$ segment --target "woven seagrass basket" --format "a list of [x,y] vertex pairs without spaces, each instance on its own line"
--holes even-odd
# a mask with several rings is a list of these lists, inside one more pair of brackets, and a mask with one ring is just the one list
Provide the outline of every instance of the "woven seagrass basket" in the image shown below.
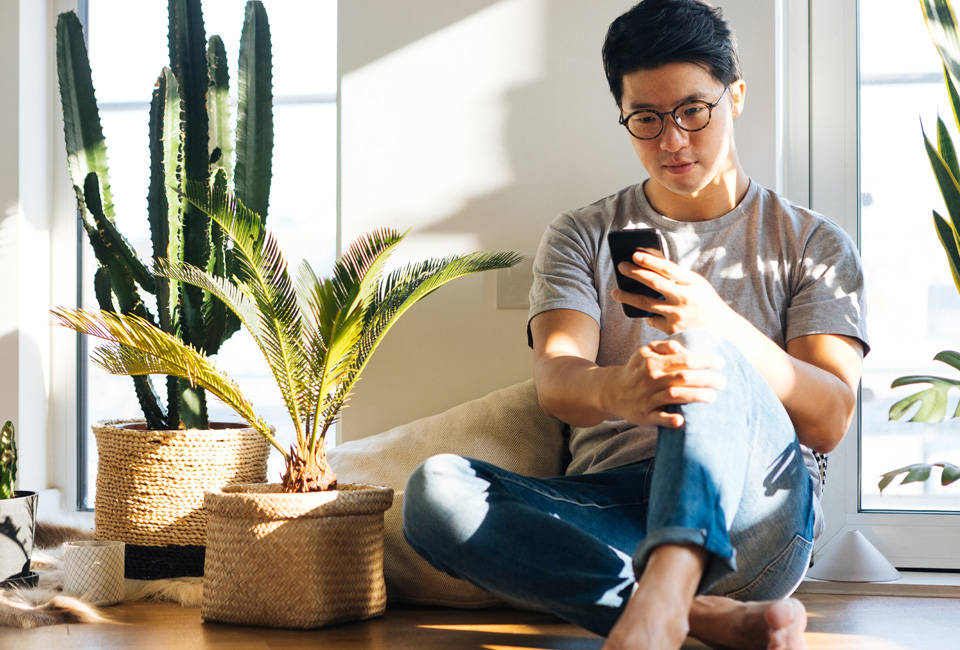
[[262,485],[237,485],[207,492],[204,508],[210,513],[201,616],[207,621],[281,628],[313,629],[335,623],[367,619],[384,613],[386,605],[386,592],[383,574],[383,534],[384,512],[393,504],[392,488],[340,484],[338,490],[312,493],[282,493],[279,484]]
[[146,431],[143,421],[113,420],[98,422],[93,427],[98,449],[98,468],[95,507],[95,539],[125,541],[125,574],[128,579],[156,579],[203,575],[207,525],[203,502],[205,490],[235,483],[265,483],[269,443],[252,428],[236,424],[212,423],[209,430]]

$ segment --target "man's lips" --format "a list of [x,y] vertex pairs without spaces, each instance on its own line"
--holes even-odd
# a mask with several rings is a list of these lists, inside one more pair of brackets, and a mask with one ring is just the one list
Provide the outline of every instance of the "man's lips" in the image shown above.
[[672,162],[664,164],[664,168],[670,173],[675,174],[683,174],[688,172],[693,169],[695,162]]

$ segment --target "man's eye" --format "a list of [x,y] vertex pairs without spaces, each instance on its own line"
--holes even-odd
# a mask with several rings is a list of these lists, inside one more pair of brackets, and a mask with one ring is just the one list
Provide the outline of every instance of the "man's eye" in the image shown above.
[[654,123],[658,120],[658,116],[651,114],[641,114],[633,117],[632,120],[638,124],[644,125]]
[[697,115],[706,109],[702,106],[696,105],[689,105],[682,107],[681,112],[682,115],[688,117],[692,117]]

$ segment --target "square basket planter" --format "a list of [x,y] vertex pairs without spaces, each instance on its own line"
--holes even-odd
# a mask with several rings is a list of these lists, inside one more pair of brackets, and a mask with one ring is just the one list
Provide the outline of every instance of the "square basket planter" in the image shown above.
[[383,574],[383,533],[384,513],[393,503],[393,490],[389,488],[341,484],[338,490],[309,493],[283,493],[279,484],[230,486],[207,493],[204,505],[209,514],[204,586],[201,612],[203,620],[257,626],[310,629],[335,623],[373,618],[385,612],[386,592]]

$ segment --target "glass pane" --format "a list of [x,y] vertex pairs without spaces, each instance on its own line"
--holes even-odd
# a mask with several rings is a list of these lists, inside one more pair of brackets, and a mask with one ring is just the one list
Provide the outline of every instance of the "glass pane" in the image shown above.
[[[319,276],[328,275],[336,255],[336,2],[332,0],[266,0],[274,45],[275,141],[269,224],[295,271],[300,259],[307,259]],[[145,3],[132,13],[124,0],[90,0],[88,37],[94,79],[109,156],[118,227],[145,261],[151,256],[146,201],[149,173],[147,104],[158,73],[168,61],[166,49],[166,3]],[[280,395],[248,333],[240,331],[229,340],[218,355],[217,364],[238,382],[261,416],[276,427],[282,444],[293,442],[292,428]],[[140,417],[130,378],[111,376],[88,363],[85,402],[88,423],[103,419]],[[236,61],[244,4],[243,0],[204,0],[206,32],[222,35],[230,62],[231,84],[236,87]],[[97,264],[86,241],[82,242],[85,275],[81,280],[84,307],[97,308],[91,280]],[[96,473],[95,441],[87,426],[86,504],[92,508]],[[210,398],[211,418],[237,421],[231,410]],[[282,459],[274,452],[269,461],[269,480],[277,480]]]
[[[960,419],[934,424],[888,421],[890,406],[917,391],[913,386],[891,389],[891,382],[902,375],[927,374],[960,377],[952,368],[931,359],[940,351],[960,348],[960,299],[933,225],[932,210],[946,214],[923,144],[921,126],[935,140],[937,112],[949,123],[953,121],[938,54],[928,35],[918,3],[899,0],[862,0],[860,7],[860,105],[861,243],[866,277],[872,350],[865,361],[862,389],[861,508],[867,510],[960,511],[960,485],[941,487],[937,469],[932,480],[901,487],[892,485],[880,495],[877,485],[881,474],[910,464],[946,461],[960,464]],[[952,395],[948,412],[956,411],[958,396]],[[897,47],[891,47],[889,34],[897,34]]]
[[[169,64],[167,48],[167,2],[137,2],[136,11],[130,11],[130,0],[89,0],[89,26],[87,30],[94,83],[99,102],[149,102],[153,86],[163,67]],[[267,0],[263,3],[267,11],[271,32],[275,96],[334,95],[336,91],[337,17],[335,0]],[[217,33],[222,39],[226,48],[231,84],[236,97],[237,59],[244,12],[245,0],[203,0],[204,22],[207,37]]]

